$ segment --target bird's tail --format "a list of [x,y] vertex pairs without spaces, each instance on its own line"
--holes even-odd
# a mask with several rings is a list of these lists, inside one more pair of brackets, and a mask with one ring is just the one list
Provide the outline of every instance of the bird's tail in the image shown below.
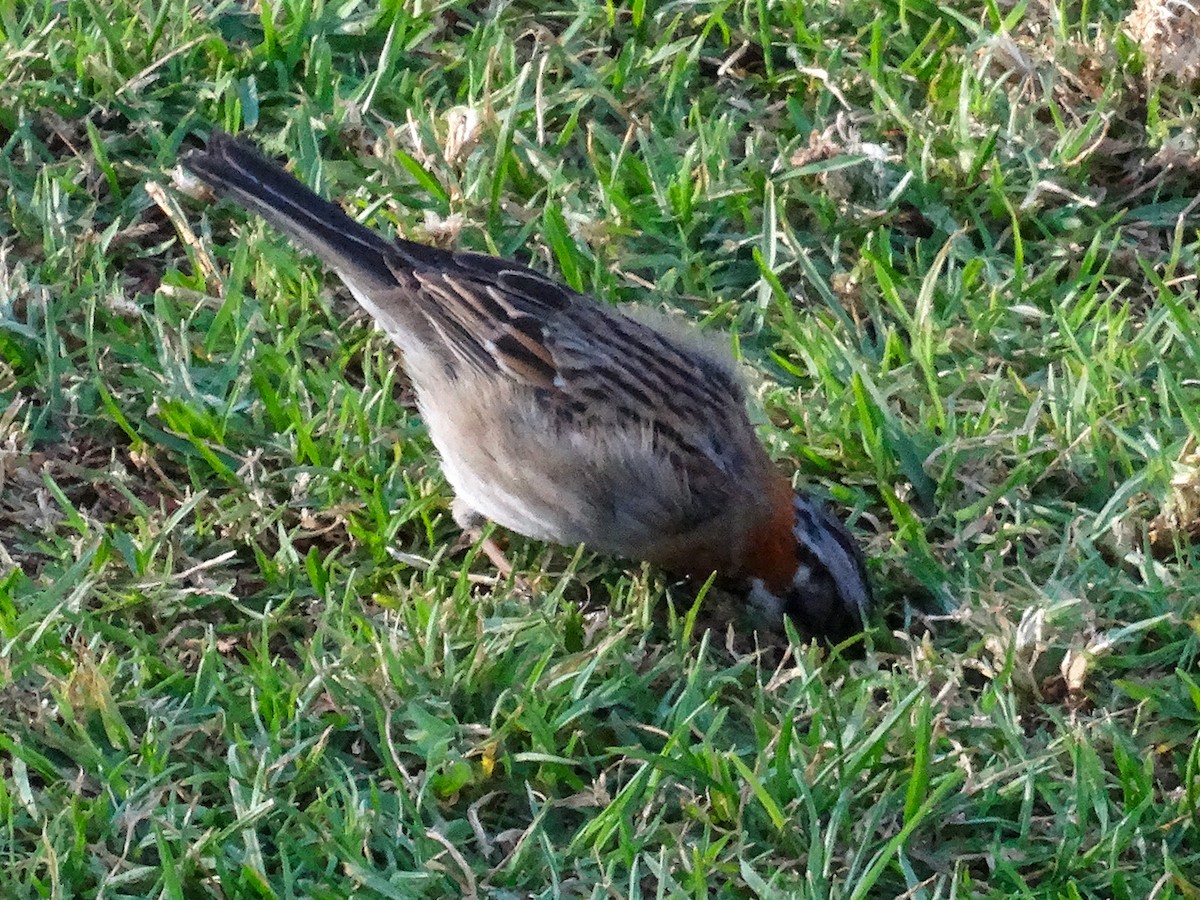
[[221,195],[234,200],[249,210],[259,214],[307,250],[311,251],[346,280],[367,287],[372,282],[394,285],[394,276],[387,262],[397,249],[390,243],[354,220],[335,204],[320,197],[277,164],[269,160],[250,144],[215,129],[209,136],[205,149],[193,151],[183,158],[182,164]]

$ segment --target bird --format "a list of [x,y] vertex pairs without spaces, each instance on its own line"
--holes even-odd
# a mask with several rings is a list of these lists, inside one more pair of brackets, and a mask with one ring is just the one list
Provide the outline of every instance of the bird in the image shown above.
[[334,272],[365,311],[396,344],[446,479],[453,491],[452,519],[465,530],[489,521],[528,538],[651,564],[680,578],[703,581],[715,575],[739,592],[758,615],[779,624],[786,615],[804,637],[841,642],[865,630],[873,595],[862,552],[847,527],[816,499],[792,488],[791,481],[769,457],[751,421],[745,386],[732,352],[698,328],[636,304],[605,304],[516,261],[474,252],[446,250],[369,230],[335,203],[322,198],[246,139],[213,129],[203,147],[180,156],[183,166],[215,193],[257,214]]

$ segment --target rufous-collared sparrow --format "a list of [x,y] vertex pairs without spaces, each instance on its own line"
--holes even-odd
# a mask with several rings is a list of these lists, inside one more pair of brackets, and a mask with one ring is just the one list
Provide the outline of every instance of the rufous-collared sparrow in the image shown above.
[[708,337],[664,317],[606,306],[516,262],[469,252],[449,252],[399,238],[385,239],[321,198],[243,140],[213,131],[204,150],[187,154],[183,165],[213,189],[266,219],[336,272],[355,298],[397,344],[448,481],[456,493],[453,518],[464,528],[485,518],[524,536],[654,563],[671,572],[703,580],[715,572],[743,583],[751,601],[775,616],[790,615],[803,633],[841,639],[862,629],[872,595],[861,552],[846,528],[813,499],[793,491],[789,481],[769,459],[751,424],[735,362]]

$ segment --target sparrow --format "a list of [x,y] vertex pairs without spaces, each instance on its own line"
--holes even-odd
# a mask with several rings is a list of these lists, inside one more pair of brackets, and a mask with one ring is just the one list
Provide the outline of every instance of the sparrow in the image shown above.
[[184,155],[182,164],[217,193],[258,214],[333,271],[398,348],[446,478],[455,494],[451,515],[466,530],[488,520],[529,538],[650,563],[678,576],[703,580],[715,574],[745,590],[748,602],[777,622],[790,615],[800,633],[839,641],[862,631],[873,598],[862,555],[851,533],[821,503],[798,491],[768,456],[749,418],[746,394],[733,356],[699,330],[638,308],[606,305],[517,262],[472,252],[452,252],[374,232],[307,187],[245,140],[214,130],[203,149]]

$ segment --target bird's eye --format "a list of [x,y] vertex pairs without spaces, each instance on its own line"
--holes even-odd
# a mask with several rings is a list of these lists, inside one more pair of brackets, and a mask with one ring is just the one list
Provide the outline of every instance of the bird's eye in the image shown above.
[[800,563],[792,584],[785,590],[782,599],[783,612],[788,615],[801,633],[814,636],[826,636],[835,643],[863,630],[863,621],[859,609],[847,607],[836,581],[825,567],[818,565],[813,566]]

